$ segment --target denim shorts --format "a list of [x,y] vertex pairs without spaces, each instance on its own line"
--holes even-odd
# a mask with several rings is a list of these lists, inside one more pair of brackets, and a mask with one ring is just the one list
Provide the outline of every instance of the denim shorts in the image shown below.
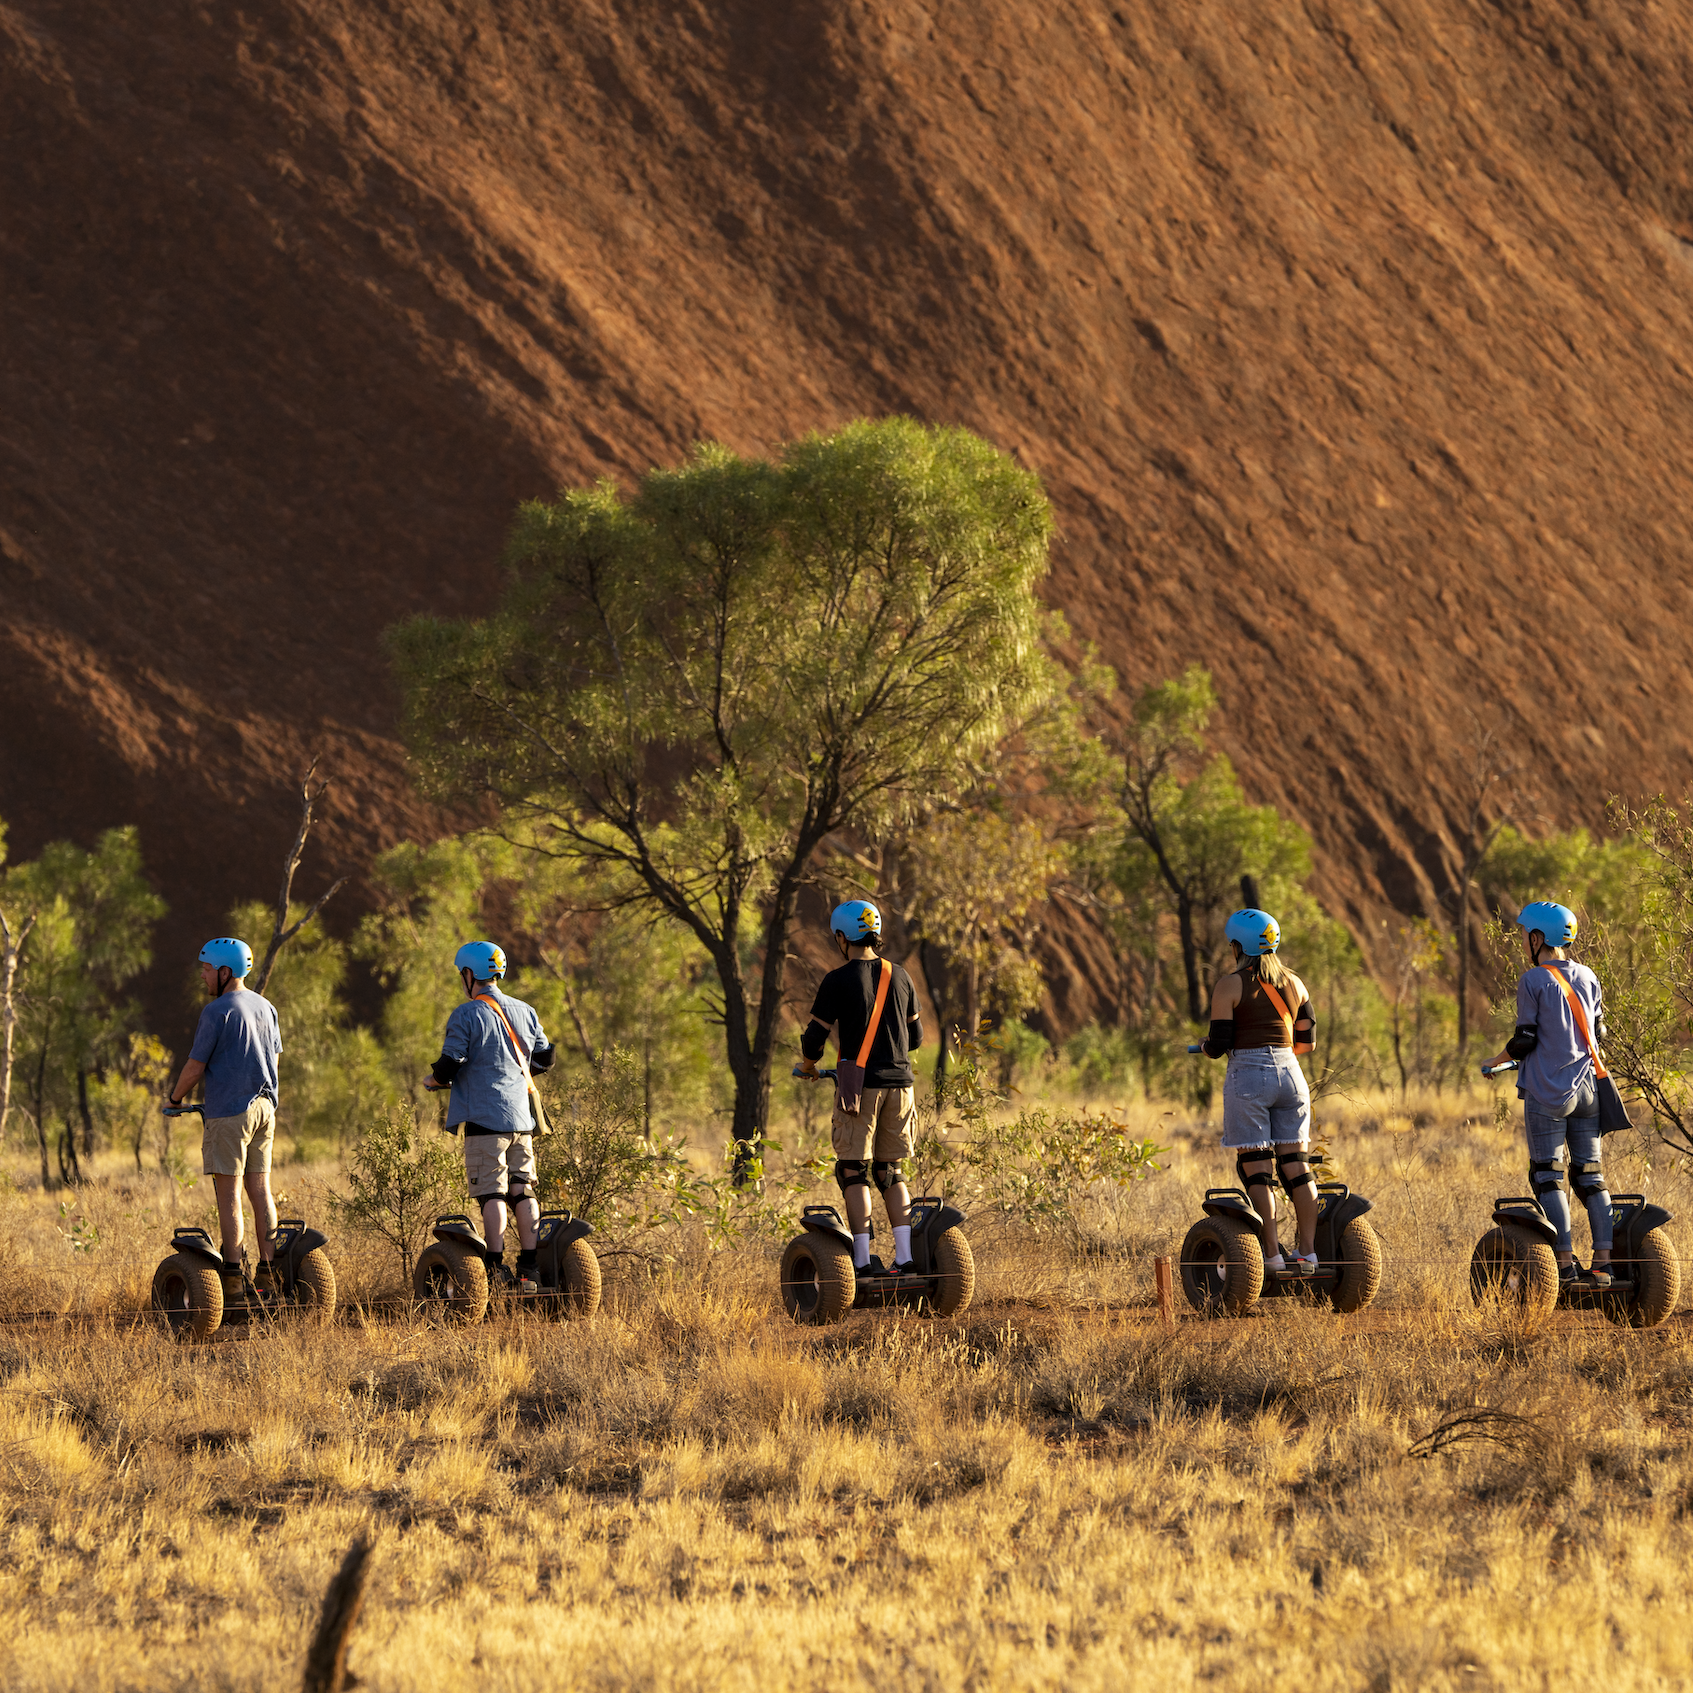
[[1307,1144],[1310,1132],[1310,1098],[1305,1076],[1290,1048],[1255,1048],[1231,1052],[1223,1092],[1223,1148],[1234,1150],[1276,1145]]

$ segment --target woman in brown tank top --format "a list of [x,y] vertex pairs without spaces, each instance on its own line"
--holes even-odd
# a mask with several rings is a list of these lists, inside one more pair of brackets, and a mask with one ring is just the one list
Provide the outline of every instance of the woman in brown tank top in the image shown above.
[[[1212,1058],[1228,1055],[1229,1067],[1223,1091],[1223,1147],[1235,1151],[1241,1181],[1263,1220],[1266,1273],[1312,1275],[1318,1269],[1314,1241],[1317,1213],[1316,1182],[1304,1157],[1310,1130],[1310,1094],[1296,1053],[1309,1050],[1315,1021],[1304,984],[1274,957],[1281,940],[1276,920],[1260,910],[1235,912],[1225,929],[1237,969],[1219,978],[1212,997],[1211,1032],[1202,1048]],[[1296,1251],[1285,1259],[1279,1247],[1274,1182],[1277,1177],[1293,1204],[1299,1236]]]

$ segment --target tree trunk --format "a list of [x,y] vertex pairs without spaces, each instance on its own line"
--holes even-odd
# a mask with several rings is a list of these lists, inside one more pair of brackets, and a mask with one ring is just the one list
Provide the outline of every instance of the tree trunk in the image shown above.
[[1178,898],[1177,910],[1178,924],[1186,983],[1190,1021],[1197,1024],[1205,1021],[1205,1009],[1202,1002],[1197,943],[1194,927],[1193,901],[1189,896],[1183,895]]
[[979,966],[973,957],[966,967],[963,1028],[965,1040],[973,1042],[977,1039],[981,1018],[981,1008],[979,986]]
[[83,1156],[91,1160],[94,1153],[94,1128],[88,1096],[88,1073],[85,1065],[79,1065],[77,1078],[78,1084],[78,1104],[83,1130]]
[[34,913],[25,921],[15,938],[4,914],[0,912],[0,1145],[4,1145],[4,1137],[10,1109],[15,1049],[16,1011],[16,982],[23,945],[37,920]]
[[1408,1079],[1402,1052],[1401,1027],[1401,1008],[1397,999],[1394,1003],[1391,1024],[1391,1031],[1393,1048],[1396,1065],[1400,1076],[1401,1100],[1403,1105],[1406,1096]]
[[34,1090],[35,1118],[43,1193],[54,1191],[49,1166],[49,1152],[48,1141],[45,1131],[45,1078],[50,1029],[51,1023],[43,1037],[42,1047]]
[[1464,1064],[1469,1036],[1469,1007],[1468,1002],[1470,957],[1469,900],[1473,870],[1467,863],[1461,882],[1458,917],[1457,1043],[1458,1065],[1461,1074]]

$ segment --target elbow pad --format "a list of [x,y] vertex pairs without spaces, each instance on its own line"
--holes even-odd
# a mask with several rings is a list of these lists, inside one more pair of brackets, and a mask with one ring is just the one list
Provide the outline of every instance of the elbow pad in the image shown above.
[[531,1055],[529,1068],[532,1074],[540,1074],[550,1070],[555,1060],[556,1052],[556,1043],[536,1049]]
[[463,1060],[449,1057],[443,1054],[431,1066],[433,1076],[437,1083],[443,1086],[449,1086],[463,1066]]
[[1538,1044],[1538,1030],[1536,1024],[1517,1025],[1511,1038],[1506,1042],[1505,1050],[1508,1055],[1519,1062],[1529,1056]]
[[1232,1050],[1235,1028],[1235,1019],[1211,1019],[1209,1035],[1202,1044],[1202,1051],[1213,1059],[1221,1057]]

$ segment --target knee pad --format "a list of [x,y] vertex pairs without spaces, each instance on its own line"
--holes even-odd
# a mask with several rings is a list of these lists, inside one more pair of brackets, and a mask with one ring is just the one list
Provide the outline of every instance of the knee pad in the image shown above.
[[903,1179],[898,1161],[872,1161],[871,1180],[877,1191],[885,1196],[890,1188],[901,1183]]
[[838,1186],[844,1195],[850,1188],[867,1186],[870,1182],[865,1162],[861,1160],[837,1160],[835,1164],[835,1177]]
[[1300,1187],[1310,1186],[1314,1192],[1316,1184],[1313,1172],[1308,1168],[1301,1174],[1290,1179],[1285,1172],[1288,1164],[1308,1162],[1307,1153],[1300,1152],[1278,1153],[1275,1160],[1278,1179],[1284,1191],[1292,1198]]
[[1248,1172],[1246,1166],[1250,1163],[1269,1162],[1272,1155],[1266,1150],[1255,1150],[1237,1155],[1236,1164],[1238,1178],[1250,1198],[1253,1187],[1260,1186],[1266,1190],[1266,1197],[1273,1201],[1273,1176],[1269,1168],[1252,1174]]
[[1571,1165],[1569,1170],[1570,1186],[1573,1192],[1585,1203],[1606,1193],[1601,1160]]
[[1529,1170],[1531,1186],[1537,1198],[1551,1193],[1563,1191],[1564,1157],[1561,1150],[1558,1156],[1550,1160],[1531,1160]]

